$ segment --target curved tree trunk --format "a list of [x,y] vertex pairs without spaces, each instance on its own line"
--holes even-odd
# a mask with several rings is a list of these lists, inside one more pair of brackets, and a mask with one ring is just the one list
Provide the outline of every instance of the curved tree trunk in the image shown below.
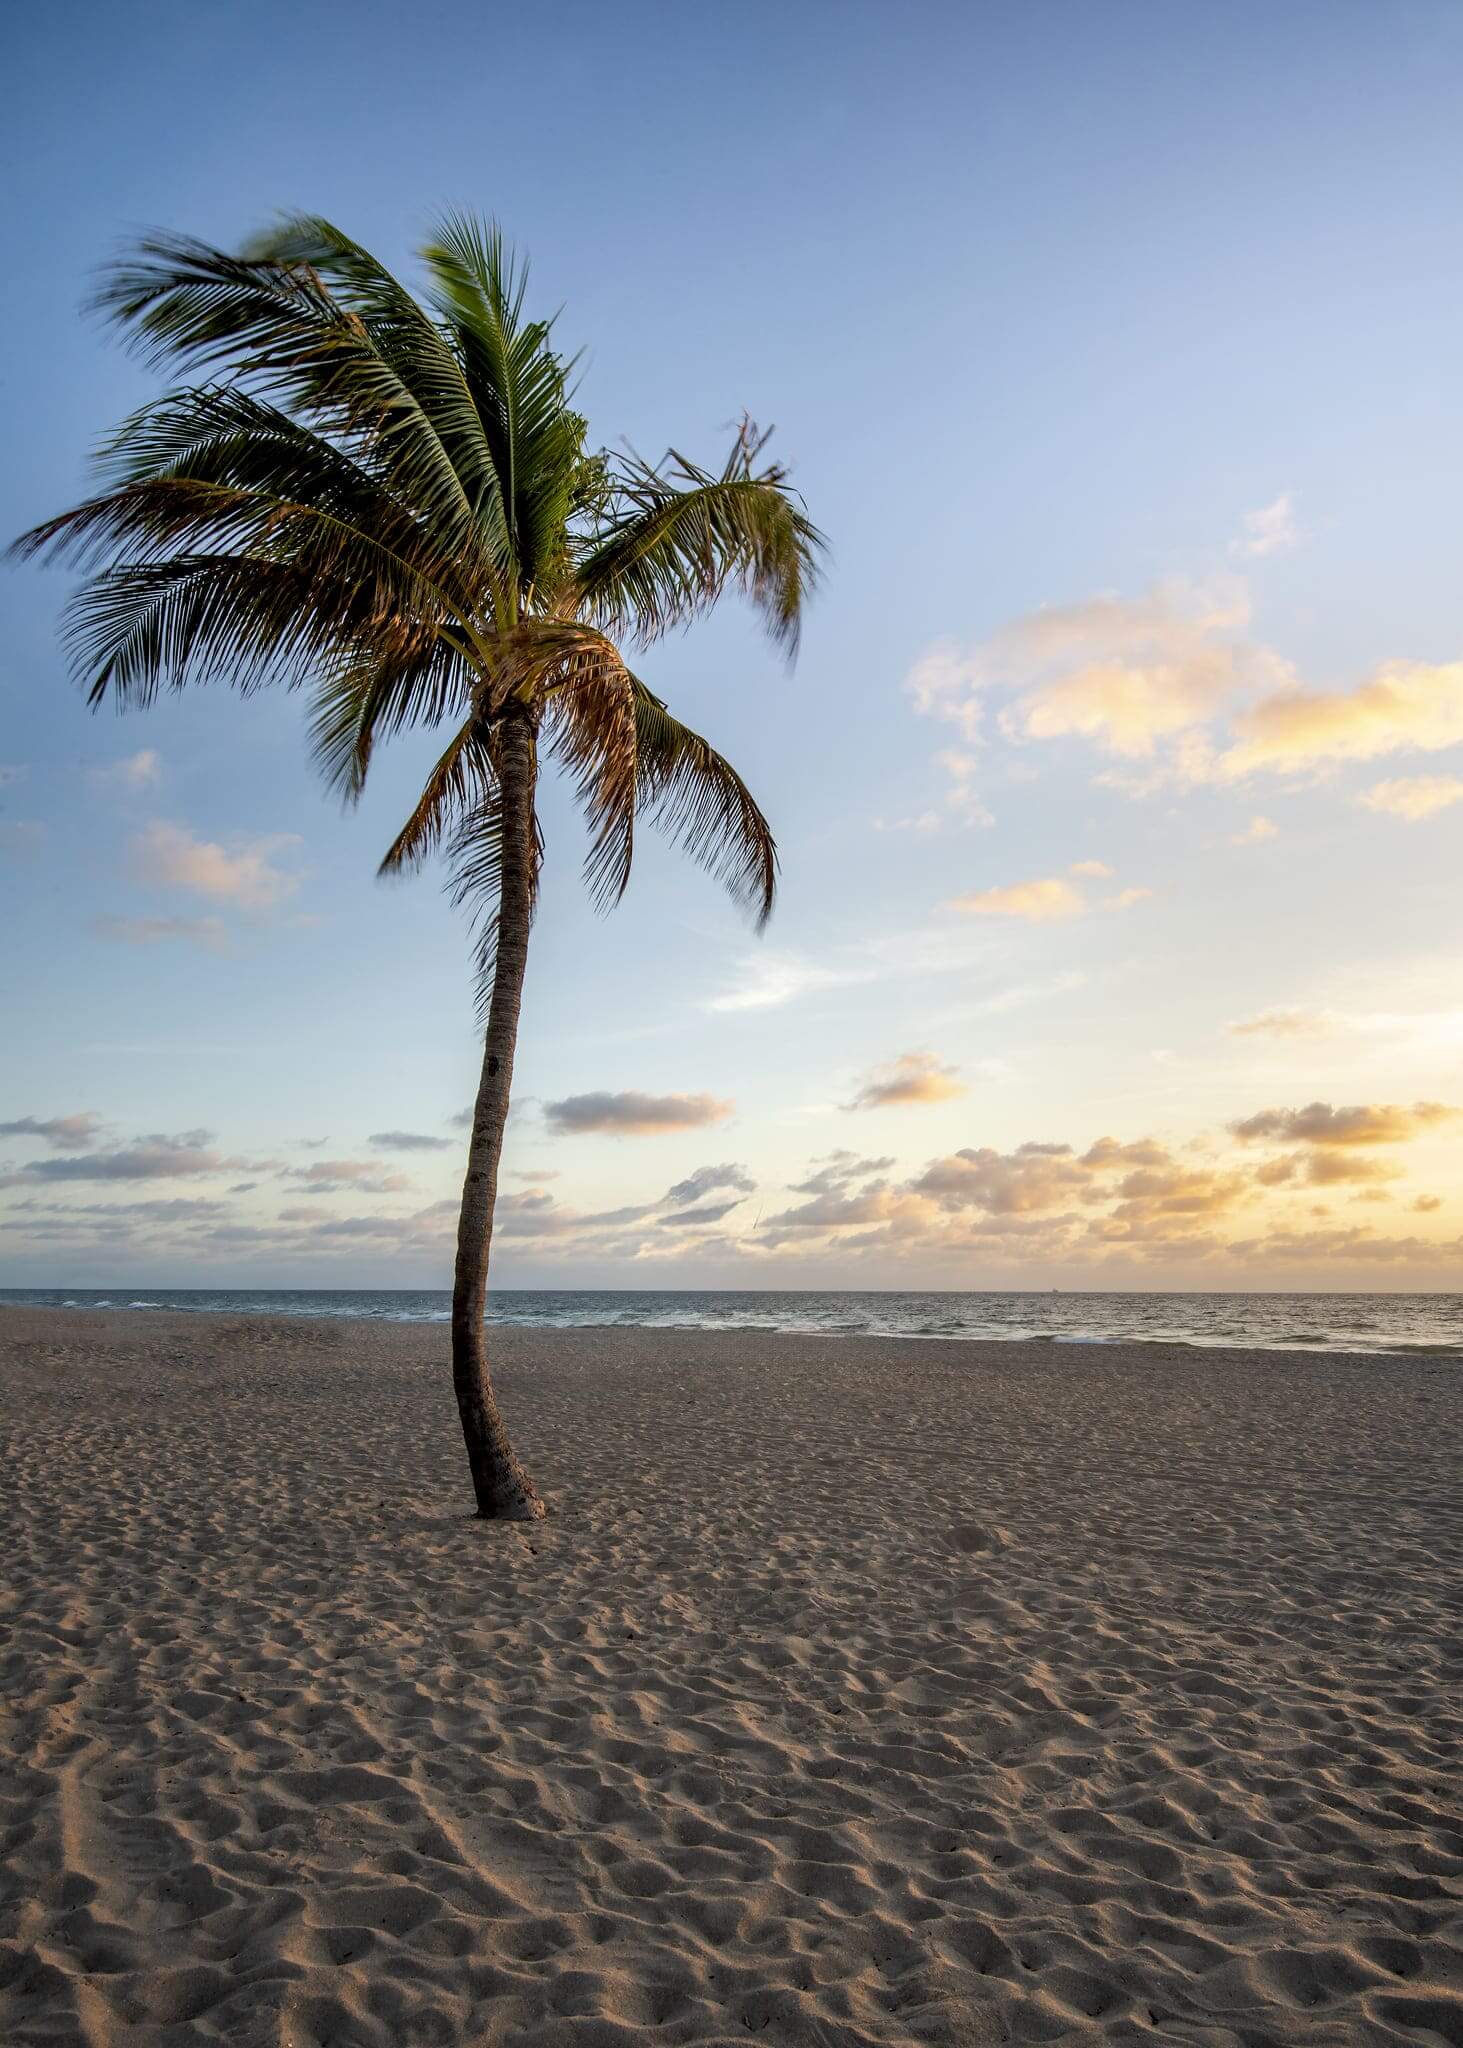
[[542,1517],[546,1508],[511,1447],[489,1376],[484,1314],[494,1207],[509,1101],[533,902],[535,746],[531,713],[515,705],[504,714],[499,759],[503,834],[496,955],[480,1083],[475,1103],[457,1243],[452,1316],[453,1377],[479,1517],[526,1520]]

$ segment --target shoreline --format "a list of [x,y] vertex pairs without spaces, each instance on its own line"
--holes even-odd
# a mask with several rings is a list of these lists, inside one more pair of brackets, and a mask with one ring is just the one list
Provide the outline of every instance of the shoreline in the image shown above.
[[[1287,1356],[1463,1359],[1463,1337],[1367,1343],[1356,1332],[1356,1340],[1317,1342],[1307,1332],[1265,1340],[1255,1337],[1239,1340],[1195,1334],[1120,1332],[1109,1334],[1036,1330],[1015,1334],[927,1329],[816,1328],[787,1323],[605,1320],[552,1321],[488,1314],[485,1325],[491,1333],[501,1331],[694,1334],[883,1343],[948,1343],[976,1347],[1042,1345],[1069,1348],[1166,1348],[1197,1352]],[[256,1290],[268,1300],[255,1307],[226,1297],[250,1291],[199,1289],[197,1293],[222,1297],[204,1306],[141,1298],[84,1303],[71,1300],[40,1302],[7,1299],[0,1290],[0,1309],[42,1314],[227,1316],[295,1324],[335,1323],[392,1328],[442,1329],[450,1323],[450,1309],[406,1315],[279,1307],[279,1290]],[[605,1290],[515,1290],[531,1297],[550,1292],[596,1294]],[[1425,1297],[1402,1296],[1398,1299],[1461,1299],[1452,1292]],[[335,1297],[337,1290],[290,1290]],[[1317,1300],[1373,1298],[1365,1296],[1315,1296]],[[447,1290],[378,1290],[384,1294]],[[919,1294],[898,1294],[898,1299],[923,1299]],[[813,1299],[835,1298],[810,1289]],[[1126,1299],[1122,1296],[1099,1295],[1093,1299]],[[340,1290],[365,1295],[375,1290]],[[1283,1295],[1270,1299],[1308,1299]],[[190,1290],[160,1290],[177,1295]]]
[[8,1461],[0,1530],[10,1568],[0,1613],[6,1867],[0,1879],[0,2034],[119,2048],[225,2041],[254,2048],[632,2047],[766,2041],[833,2048],[1168,2041],[1434,2048],[1463,2028],[1463,1684],[1454,1617],[1463,1591],[1463,1405],[1456,1368],[1440,1359],[1110,1345],[1053,1356],[1053,1346],[672,1330],[495,1328],[495,1369],[511,1431],[552,1512],[532,1529],[473,1521],[441,1325],[46,1308],[0,1318]]

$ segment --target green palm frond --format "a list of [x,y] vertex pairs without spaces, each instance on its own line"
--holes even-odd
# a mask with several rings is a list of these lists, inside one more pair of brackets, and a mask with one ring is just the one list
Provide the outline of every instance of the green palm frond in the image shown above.
[[319,216],[298,215],[286,218],[251,244],[249,253],[259,261],[299,270],[322,280],[411,399],[411,406],[402,405],[392,434],[412,431],[419,416],[445,453],[463,509],[502,569],[512,563],[506,504],[488,437],[454,337],[369,252]]
[[[113,488],[23,536],[15,551],[68,558],[100,571],[80,589],[69,610],[67,636],[75,666],[95,702],[112,689],[125,701],[147,703],[162,684],[216,678],[232,667],[245,688],[280,679],[295,686],[339,665],[367,660],[381,672],[417,670],[439,639],[465,657],[481,634],[472,603],[478,563],[465,536],[455,552],[358,457],[253,394],[231,386],[210,386],[170,395],[133,415],[107,445],[99,461]],[[397,701],[397,718],[441,713],[444,705],[413,693]]]
[[292,564],[259,562],[243,557],[183,551],[160,563],[117,567],[90,579],[72,600],[63,633],[73,669],[94,707],[110,695],[120,704],[145,709],[162,688],[230,680],[245,694],[272,682],[298,688],[334,656],[340,634],[340,605],[321,601],[320,589]]
[[418,724],[435,726],[450,716],[459,718],[478,696],[478,673],[458,647],[439,636],[422,649],[395,659],[373,646],[340,649],[338,657],[326,665],[313,700],[310,730],[312,755],[327,784],[351,804],[362,795],[377,740]]
[[591,836],[582,872],[592,899],[601,910],[613,907],[627,888],[633,860],[638,761],[634,682],[615,644],[591,629],[579,627],[580,647],[562,660],[555,680],[546,697],[544,719],[550,750],[570,775]]
[[753,912],[759,929],[766,923],[774,906],[778,866],[777,847],[768,823],[738,773],[707,741],[680,722],[638,678],[632,678],[637,734],[637,801],[651,823],[725,886],[735,899]]
[[[472,518],[472,501],[439,430],[430,397],[432,375],[442,384],[453,375],[451,349],[419,308],[411,367],[428,392],[422,395],[403,372],[405,314],[373,324],[327,286],[320,269],[306,260],[277,258],[262,241],[253,255],[233,256],[185,236],[154,235],[106,273],[95,303],[129,331],[135,349],[156,365],[175,362],[188,370],[224,369],[229,377],[312,419],[320,430],[367,443],[397,492],[445,530],[461,531]],[[281,229],[280,246],[289,254],[287,232]],[[402,309],[412,302],[398,286]]]
[[[778,856],[767,822],[734,769],[629,671],[621,644],[649,644],[739,590],[791,654],[825,546],[780,464],[765,458],[766,439],[744,421],[720,470],[704,470],[673,448],[660,463],[586,451],[586,423],[571,404],[572,365],[553,347],[553,322],[526,313],[526,272],[493,226],[449,215],[422,252],[429,284],[422,300],[328,220],[296,214],[233,256],[181,235],[155,235],[108,271],[98,299],[147,359],[198,379],[134,412],[100,453],[98,494],[21,538],[16,553],[70,560],[89,573],[69,603],[65,637],[91,700],[146,706],[162,687],[225,680],[246,691],[271,683],[310,688],[312,750],[328,783],[350,801],[362,791],[378,741],[412,725],[446,725],[453,734],[381,866],[396,874],[445,851],[454,900],[474,908],[480,972],[491,973],[503,862],[498,735],[524,714],[533,739],[568,773],[589,829],[585,879],[600,906],[618,901],[630,877],[638,818],[654,823],[765,923],[774,898]],[[535,815],[533,889],[543,848]]]
[[507,522],[508,541],[523,589],[532,590],[560,568],[582,460],[584,422],[567,403],[567,384],[573,365],[562,360],[551,345],[552,322],[522,317],[528,267],[514,259],[496,226],[449,214],[422,253],[432,275],[432,304],[451,336],[490,449]]
[[103,564],[71,601],[65,632],[76,671],[96,703],[111,690],[125,701],[149,703],[159,686],[220,675],[232,667],[245,688],[267,681],[305,682],[335,648],[372,649],[383,663],[402,664],[420,656],[438,634],[456,640],[463,624],[435,584],[373,527],[330,507],[300,503],[273,493],[180,476],[127,485],[25,535],[15,551]]
[[756,467],[766,439],[744,421],[720,474],[705,471],[673,449],[658,467],[635,457],[618,458],[613,467],[608,516],[581,553],[574,580],[580,610],[610,631],[626,633],[644,646],[709,609],[729,586],[739,587],[761,613],[774,639],[795,653],[803,606],[815,585],[825,542],[789,489],[786,469],[774,463]]

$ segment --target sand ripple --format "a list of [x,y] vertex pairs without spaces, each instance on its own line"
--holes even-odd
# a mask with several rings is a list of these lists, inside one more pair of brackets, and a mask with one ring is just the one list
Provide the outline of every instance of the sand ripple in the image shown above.
[[554,1519],[508,1530],[469,1521],[438,1329],[5,1311],[0,1329],[7,1414],[0,1598],[0,2036],[7,2044],[289,2044],[289,2048],[644,2048],[645,2043],[1179,2042],[1205,2044],[1463,2043],[1459,1368],[1444,1362],[928,1345],[676,1332],[505,1332],[499,1346],[510,1413]]

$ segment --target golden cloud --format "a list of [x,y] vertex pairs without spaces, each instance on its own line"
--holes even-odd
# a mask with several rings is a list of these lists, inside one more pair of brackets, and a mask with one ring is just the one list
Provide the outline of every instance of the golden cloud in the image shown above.
[[1231,1022],[1226,1028],[1231,1035],[1288,1038],[1323,1036],[1335,1028],[1335,1020],[1330,1013],[1296,1008],[1278,1008]]
[[1267,1109],[1229,1126],[1240,1141],[1269,1140],[1280,1143],[1326,1146],[1375,1145],[1409,1141],[1435,1125],[1459,1115],[1458,1109],[1437,1102],[1419,1102],[1410,1107],[1390,1104],[1340,1106],[1317,1101],[1298,1109]]
[[930,1052],[912,1052],[900,1056],[872,1073],[846,1108],[861,1110],[947,1101],[964,1095],[969,1091],[956,1077],[956,1067],[942,1064]]
[[[905,685],[921,711],[958,722],[973,737],[985,698],[999,698],[998,727],[1017,743],[1079,737],[1119,760],[1157,764],[1137,791],[1165,782],[1230,784],[1261,773],[1297,775],[1408,751],[1437,752],[1463,743],[1463,661],[1432,663],[1399,657],[1382,661],[1353,689],[1306,688],[1293,663],[1276,650],[1248,638],[1249,597],[1241,577],[1201,585],[1175,578],[1136,598],[1100,597],[1021,616],[966,654],[946,642],[915,665]],[[1411,819],[1463,798],[1463,783],[1425,777],[1379,786],[1363,800]],[[1235,840],[1246,845],[1273,835],[1273,822],[1258,816]]]
[[1463,662],[1440,664],[1396,660],[1380,665],[1368,680],[1351,692],[1306,692],[1294,689],[1276,693],[1233,720],[1236,742],[1217,759],[1216,774],[1231,781],[1261,771],[1292,772],[1363,760],[1403,750],[1437,751],[1463,743]]
[[1409,822],[1421,821],[1463,800],[1463,779],[1445,776],[1419,776],[1387,780],[1374,785],[1360,795],[1359,801],[1369,809],[1398,816]]
[[1081,893],[1062,877],[1048,877],[989,889],[954,898],[948,907],[966,914],[1016,918],[1032,922],[1060,920],[1081,914],[1086,907]]

